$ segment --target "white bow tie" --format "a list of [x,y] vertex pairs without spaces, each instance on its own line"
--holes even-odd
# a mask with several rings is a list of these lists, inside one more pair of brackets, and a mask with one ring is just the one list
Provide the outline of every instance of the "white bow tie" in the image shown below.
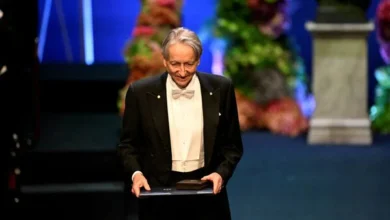
[[174,99],[178,99],[181,96],[183,96],[190,99],[191,98],[192,98],[194,94],[194,90],[172,90],[172,96]]

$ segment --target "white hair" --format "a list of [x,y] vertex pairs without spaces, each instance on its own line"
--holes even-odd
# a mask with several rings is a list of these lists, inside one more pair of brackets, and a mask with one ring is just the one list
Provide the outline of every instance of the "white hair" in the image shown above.
[[181,27],[173,29],[172,29],[164,40],[162,44],[162,49],[163,57],[168,60],[169,55],[168,50],[169,46],[175,43],[182,43],[187,45],[193,48],[195,55],[196,60],[199,60],[202,54],[203,50],[200,39],[198,37],[194,32],[188,29]]

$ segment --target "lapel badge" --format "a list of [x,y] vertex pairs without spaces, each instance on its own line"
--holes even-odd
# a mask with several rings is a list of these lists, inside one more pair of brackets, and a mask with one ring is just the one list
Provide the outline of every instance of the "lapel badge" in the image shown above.
[[221,113],[219,113],[219,116],[221,116]]
[[158,95],[157,98],[160,99],[160,95]]
[[210,95],[213,95],[212,91],[211,93],[210,91]]

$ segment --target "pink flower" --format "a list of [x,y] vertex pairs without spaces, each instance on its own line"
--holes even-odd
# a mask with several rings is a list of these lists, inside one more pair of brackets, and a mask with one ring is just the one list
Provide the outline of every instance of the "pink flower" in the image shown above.
[[154,28],[153,27],[145,26],[138,26],[134,28],[132,34],[133,37],[144,36],[148,36],[152,35],[156,32]]
[[379,5],[377,9],[376,15],[379,28],[378,27],[379,37],[384,41],[390,41],[390,0],[383,0]]
[[257,0],[247,0],[247,3],[250,8],[254,8],[258,6],[259,5],[259,1]]
[[297,103],[293,99],[285,98],[280,100],[276,100],[268,105],[265,110],[264,115],[265,122],[267,127],[273,132],[285,135],[295,136],[307,129],[307,119],[303,115],[300,110]]
[[380,48],[380,53],[382,57],[386,64],[390,64],[390,43],[386,43],[388,44],[383,43]]
[[176,0],[156,0],[158,5],[165,7],[171,8],[175,8]]

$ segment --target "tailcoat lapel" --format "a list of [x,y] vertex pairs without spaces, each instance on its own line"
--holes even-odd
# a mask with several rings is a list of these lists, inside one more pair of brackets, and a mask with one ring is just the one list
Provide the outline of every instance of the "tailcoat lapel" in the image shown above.
[[150,109],[152,116],[153,122],[165,149],[170,155],[171,153],[170,134],[169,129],[169,125],[167,105],[166,89],[166,85],[167,73],[163,73],[156,83],[155,87],[152,91],[148,92],[147,97]]
[[202,99],[203,112],[204,134],[204,138],[205,160],[205,165],[207,165],[210,161],[214,146],[219,119],[220,114],[219,112],[220,92],[220,88],[214,88],[210,83],[208,79],[203,75],[198,73],[197,75],[199,79],[201,85]]

